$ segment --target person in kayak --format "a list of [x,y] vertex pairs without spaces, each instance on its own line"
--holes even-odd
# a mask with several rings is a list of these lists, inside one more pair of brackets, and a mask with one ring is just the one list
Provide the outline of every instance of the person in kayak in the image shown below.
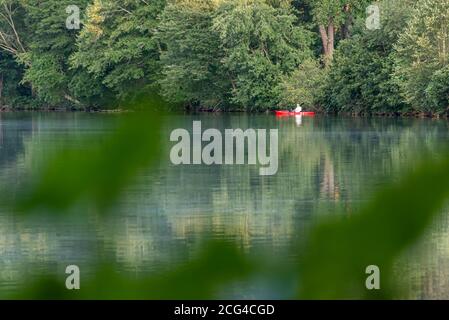
[[296,113],[301,113],[302,112],[302,108],[298,103],[297,106],[295,110],[293,111]]

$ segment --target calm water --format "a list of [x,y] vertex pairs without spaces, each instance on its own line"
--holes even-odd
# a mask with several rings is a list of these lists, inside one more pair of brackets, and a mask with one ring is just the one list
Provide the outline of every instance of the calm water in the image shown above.
[[[297,119],[293,118],[279,119],[269,115],[252,116],[240,115],[210,115],[190,116],[181,115],[167,117],[164,132],[166,148],[157,166],[146,171],[129,187],[115,206],[112,215],[102,218],[88,208],[80,209],[67,219],[50,216],[35,218],[24,218],[0,207],[0,291],[13,293],[20,281],[26,277],[48,273],[64,273],[65,266],[76,263],[83,270],[88,270],[98,255],[110,257],[122,266],[122,270],[137,274],[151,272],[185,261],[194,253],[203,237],[237,241],[245,251],[269,255],[282,253],[291,242],[302,238],[318,217],[338,213],[350,215],[369,198],[370,192],[398,178],[401,172],[412,165],[425,153],[437,154],[449,141],[448,122],[442,120],[392,119],[362,119],[323,117]],[[46,148],[79,143],[80,138],[100,139],[111,130],[117,115],[65,114],[28,113],[24,114],[0,114],[0,177],[1,189],[13,196],[40,161],[46,161]],[[169,135],[172,129],[183,128],[191,130],[193,120],[201,120],[204,129],[253,128],[279,129],[279,170],[276,176],[261,177],[256,166],[172,166],[169,160]],[[419,254],[406,255],[403,260],[413,276],[406,281],[412,291],[411,298],[449,298],[449,255],[448,214],[443,214],[421,244]],[[284,297],[287,293],[274,290],[258,290],[244,289],[239,292],[238,297]]]

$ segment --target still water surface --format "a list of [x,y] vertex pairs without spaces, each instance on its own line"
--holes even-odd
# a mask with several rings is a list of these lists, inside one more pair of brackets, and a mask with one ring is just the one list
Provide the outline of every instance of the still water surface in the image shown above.
[[[403,171],[412,166],[425,153],[436,155],[449,143],[449,125],[445,120],[375,118],[371,119],[324,117],[298,119],[292,118],[278,119],[270,115],[174,115],[166,118],[163,137],[166,147],[157,166],[146,170],[126,191],[107,218],[100,217],[89,208],[77,209],[67,218],[47,215],[42,217],[24,218],[0,206],[0,292],[14,292],[21,280],[27,277],[49,273],[63,273],[66,265],[75,264],[87,271],[98,256],[108,257],[119,263],[123,270],[135,274],[148,273],[184,262],[194,253],[203,237],[236,241],[247,252],[275,255],[287,250],[288,245],[304,236],[319,216],[341,214],[350,216],[368,199],[371,192],[397,179]],[[101,138],[111,131],[118,115],[71,113],[0,113],[0,185],[3,193],[13,196],[41,161],[45,161],[47,148],[77,143]],[[260,176],[257,167],[245,165],[235,166],[174,166],[169,162],[170,132],[177,128],[191,129],[193,120],[201,120],[204,129],[215,128],[221,130],[234,128],[279,129],[279,170],[276,176]],[[412,277],[405,280],[410,290],[410,298],[449,298],[449,215],[444,212],[419,246],[419,254],[406,255],[403,260]],[[260,290],[243,288],[232,296],[248,298],[284,298],[289,292],[271,288]]]

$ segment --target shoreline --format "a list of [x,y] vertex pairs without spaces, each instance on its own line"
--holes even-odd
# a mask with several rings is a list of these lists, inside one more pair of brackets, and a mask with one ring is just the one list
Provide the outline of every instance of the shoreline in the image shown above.
[[[353,112],[345,112],[335,113],[319,111],[314,111],[317,115],[350,117],[357,118],[367,118],[371,117],[388,118],[405,118],[428,119],[442,119],[449,120],[449,111],[440,114],[428,112],[419,112],[415,111],[403,112],[379,112],[375,113]],[[0,110],[0,114],[5,113],[10,113],[27,112],[32,113],[36,112],[51,113],[105,113],[103,114],[124,113],[129,112],[129,110],[119,109],[110,109],[88,108],[84,109],[66,108],[44,108],[40,109],[26,108],[16,108],[2,107]],[[182,110],[172,113],[195,114],[245,114],[250,115],[273,114],[275,110],[258,111],[250,112],[242,110],[229,110],[225,111],[221,110],[213,110],[201,109],[199,110]]]
[[108,109],[88,108],[84,109],[66,108],[44,108],[40,109],[26,108],[14,108],[4,107],[0,109],[0,113],[8,113],[27,112],[32,113],[36,112],[51,113],[124,113],[128,111],[121,109]]

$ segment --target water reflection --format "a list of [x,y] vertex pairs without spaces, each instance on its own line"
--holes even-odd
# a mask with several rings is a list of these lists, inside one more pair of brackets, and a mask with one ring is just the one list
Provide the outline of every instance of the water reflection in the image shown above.
[[[78,207],[70,219],[61,220],[50,217],[26,220],[0,208],[0,290],[14,290],[17,283],[25,274],[41,274],[47,272],[60,272],[68,264],[74,263],[88,269],[97,256],[110,256],[131,272],[147,272],[184,261],[197,249],[200,240],[203,236],[236,241],[248,252],[260,252],[269,255],[285,251],[290,243],[304,236],[319,215],[335,214],[337,209],[350,216],[372,191],[397,178],[403,170],[411,167],[423,153],[437,154],[449,140],[448,125],[445,121],[406,119],[372,119],[319,117],[298,119],[294,117],[278,119],[268,115],[253,116],[239,115],[207,115],[193,116],[169,116],[165,130],[166,149],[158,166],[142,174],[115,207],[115,214],[102,220],[92,208]],[[0,115],[0,180],[12,195],[39,161],[45,161],[47,147],[79,142],[79,137],[89,134],[99,139],[110,130],[113,117],[106,115],[29,113]],[[172,129],[181,128],[191,130],[193,120],[201,120],[203,129],[216,128],[222,131],[229,128],[279,129],[279,170],[276,176],[260,176],[256,166],[206,166],[202,165],[172,166],[169,160],[169,135]],[[447,216],[429,233],[425,249],[404,257],[405,264],[412,272],[414,279],[405,281],[415,298],[447,297],[447,281],[440,281],[445,275],[449,260],[449,241],[447,235]],[[422,263],[420,256],[427,258],[428,264]]]
[[0,112],[0,166],[5,166],[9,162],[16,160],[17,156],[24,151],[24,147],[23,143],[25,138],[31,134],[32,135],[34,122],[28,120],[30,119],[25,120],[21,117],[14,117],[14,119],[2,120],[5,116]]

